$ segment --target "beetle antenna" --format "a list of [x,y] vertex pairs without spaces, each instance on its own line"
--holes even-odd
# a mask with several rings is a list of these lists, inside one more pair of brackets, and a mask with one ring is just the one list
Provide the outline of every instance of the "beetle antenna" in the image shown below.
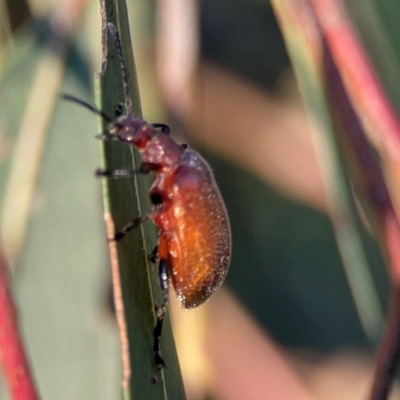
[[129,83],[123,55],[122,47],[119,34],[114,24],[108,22],[108,27],[112,36],[114,40],[117,51],[121,69],[122,75],[122,81],[124,92],[126,112],[128,115],[132,113],[132,105],[130,97]]
[[61,99],[73,102],[78,104],[86,108],[102,117],[106,122],[111,123],[112,121],[113,120],[104,113],[96,108],[90,104],[82,100],[71,95],[65,94],[61,94],[60,97]]

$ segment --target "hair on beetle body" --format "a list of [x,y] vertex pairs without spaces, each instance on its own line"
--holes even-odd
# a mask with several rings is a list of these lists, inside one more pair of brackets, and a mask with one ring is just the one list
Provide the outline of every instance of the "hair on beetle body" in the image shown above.
[[161,123],[151,124],[135,116],[131,112],[128,81],[118,32],[114,25],[107,24],[114,39],[120,62],[124,89],[126,114],[120,115],[113,121],[102,112],[72,96],[64,95],[64,99],[76,102],[101,116],[108,124],[108,135],[99,135],[98,139],[117,140],[136,147],[141,153],[141,168],[137,171],[127,168],[112,170],[97,170],[96,175],[108,178],[117,178],[128,177],[138,173],[143,174],[153,172],[156,176],[149,192],[152,208],[150,212],[133,220],[115,234],[114,240],[121,240],[133,229],[149,219],[153,220],[159,230],[158,244],[149,256],[150,261],[158,263],[160,287],[163,293],[163,303],[156,307],[156,322],[153,332],[153,346],[155,365],[160,369],[166,366],[160,352],[160,338],[169,296],[169,282],[173,286],[180,302],[185,309],[195,308],[207,301],[223,282],[228,271],[231,255],[231,236],[228,214],[209,165],[197,152],[190,150],[186,144],[178,144],[169,135],[169,126]]

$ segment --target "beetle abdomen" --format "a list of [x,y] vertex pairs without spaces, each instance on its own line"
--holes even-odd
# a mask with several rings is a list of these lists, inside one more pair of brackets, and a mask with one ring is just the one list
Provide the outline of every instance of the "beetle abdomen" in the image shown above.
[[186,309],[196,307],[208,300],[215,291],[222,283],[227,273],[231,255],[231,239],[229,221],[224,204],[209,167],[199,155],[192,151],[187,151],[181,164],[175,171],[171,192],[171,201],[170,206],[163,210],[165,221],[168,229],[161,228],[160,248],[168,252],[167,258],[170,265],[171,279],[178,297]]

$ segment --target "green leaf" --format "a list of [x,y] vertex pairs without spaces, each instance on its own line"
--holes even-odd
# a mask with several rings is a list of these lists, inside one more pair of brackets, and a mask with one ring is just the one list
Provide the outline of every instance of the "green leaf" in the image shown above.
[[[154,303],[161,304],[162,300],[158,282],[157,268],[150,265],[147,256],[157,243],[157,231],[150,221],[133,231],[118,243],[118,260],[122,289],[122,295],[129,347],[129,360],[131,368],[131,378],[128,387],[124,388],[124,399],[162,399],[171,398],[176,399],[185,398],[182,381],[168,314],[164,322],[161,344],[161,351],[168,368],[160,372],[155,368],[153,349],[153,331],[155,320]],[[139,175],[133,178],[116,180],[104,179],[103,192],[105,212],[110,212],[117,231],[133,219],[151,210],[148,193],[152,178]],[[141,107],[129,29],[126,5],[123,0],[115,1],[106,1],[107,22],[113,23],[119,31],[129,82],[133,113],[141,117]],[[102,111],[114,119],[116,105],[124,104],[121,70],[113,38],[109,34],[108,41],[108,58],[106,74],[98,81],[98,96]],[[140,165],[140,156],[136,150],[122,143],[109,141],[101,144],[102,169],[129,168],[138,169]],[[108,128],[103,124],[103,131]]]

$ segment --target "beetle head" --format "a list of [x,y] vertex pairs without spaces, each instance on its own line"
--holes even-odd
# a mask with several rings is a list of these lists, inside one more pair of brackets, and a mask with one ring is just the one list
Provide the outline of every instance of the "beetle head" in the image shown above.
[[154,127],[146,122],[132,115],[123,115],[110,124],[109,129],[109,133],[117,138],[121,141],[127,144],[134,145],[140,149],[144,149],[155,134],[156,132]]

